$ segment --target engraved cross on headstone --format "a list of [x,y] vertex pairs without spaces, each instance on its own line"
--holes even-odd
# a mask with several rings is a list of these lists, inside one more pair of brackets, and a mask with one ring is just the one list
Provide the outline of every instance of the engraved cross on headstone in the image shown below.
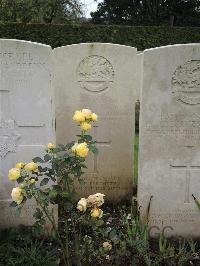
[[22,136],[17,132],[16,127],[15,121],[11,119],[10,114],[10,110],[9,91],[7,90],[0,90],[0,158],[1,158],[5,157],[8,152],[15,152],[18,139]]
[[171,167],[175,169],[185,169],[185,190],[184,203],[190,203],[190,197],[192,194],[192,192],[190,192],[190,187],[191,175],[191,171],[195,169],[196,169],[200,170],[200,164],[192,164],[190,161],[188,162],[179,163],[175,164],[177,163],[170,164]]
[[[99,141],[98,138],[98,132],[97,134],[98,128],[100,126],[95,125],[94,127],[93,125],[94,131],[94,140],[96,140],[96,144],[94,144],[98,147],[96,148],[101,147],[106,147],[104,146],[109,147],[111,143],[111,141],[110,140],[106,141],[107,140],[103,141]],[[94,154],[94,173],[98,173],[98,158],[97,154]]]

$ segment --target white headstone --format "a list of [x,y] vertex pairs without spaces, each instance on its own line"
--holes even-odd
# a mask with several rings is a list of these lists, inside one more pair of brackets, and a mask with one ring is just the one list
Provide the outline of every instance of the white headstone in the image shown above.
[[137,100],[141,101],[140,100],[142,91],[143,73],[143,59],[144,55],[143,52],[139,52],[137,55],[137,72],[138,70],[137,76],[137,80],[138,84],[137,89]]
[[150,232],[152,236],[157,236],[159,232],[163,230],[166,236],[199,237],[200,212],[194,200],[193,196],[200,200],[200,88],[200,44],[188,44],[180,45],[168,46],[144,51],[144,58],[143,87],[141,104],[140,123],[140,163],[138,193],[138,197],[142,221],[149,219]]
[[98,156],[90,154],[87,164],[88,168],[85,177],[86,184],[82,187],[78,187],[80,194],[86,196],[92,193],[100,192],[106,195],[107,200],[111,200],[116,202],[125,199],[130,199],[132,192],[133,164],[134,117],[134,106],[136,99],[137,52],[135,48],[111,44],[104,44],[93,43],[87,44],[72,45],[54,49],[55,63],[56,101],[57,143],[66,143],[75,139],[75,135],[79,132],[78,126],[72,121],[73,111],[88,108],[99,115],[99,119],[91,133],[97,141],[97,146],[99,150]]
[[42,155],[48,142],[55,142],[54,129],[54,115],[53,98],[52,75],[52,49],[48,46],[29,42],[13,40],[0,40],[0,171],[1,175],[0,184],[0,227],[6,227],[15,226],[20,224],[29,225],[33,224],[32,214],[34,209],[31,203],[26,206],[23,210],[21,216],[16,216],[15,209],[8,207],[12,200],[10,195],[13,187],[17,185],[7,179],[7,175],[10,168],[14,167],[15,163],[22,161],[28,162],[34,157]]

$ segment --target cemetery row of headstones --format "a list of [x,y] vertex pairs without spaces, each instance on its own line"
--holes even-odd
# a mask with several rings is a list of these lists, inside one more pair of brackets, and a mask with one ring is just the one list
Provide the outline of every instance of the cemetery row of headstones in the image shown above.
[[100,192],[105,194],[107,201],[118,202],[131,199],[133,189],[133,150],[135,119],[135,102],[139,99],[141,104],[140,123],[140,137],[138,196],[138,203],[142,222],[148,221],[151,235],[155,236],[162,229],[167,236],[186,236],[196,237],[200,236],[199,224],[200,220],[200,211],[194,200],[200,198],[200,184],[199,180],[200,170],[200,44],[175,45],[146,50],[142,53],[137,53],[137,49],[125,46],[99,43],[71,45],[52,50],[49,46],[29,42],[13,40],[0,40],[0,167],[1,171],[0,188],[0,227],[7,227],[22,224],[33,224],[32,215],[34,204],[27,204],[20,217],[16,216],[13,209],[8,207],[11,201],[10,196],[13,185],[7,178],[7,172],[18,160],[27,162],[34,157],[42,154],[48,142],[65,143],[73,140],[78,132],[78,128],[72,120],[73,112],[78,109],[89,108],[99,115],[99,119],[91,133],[97,141],[99,155],[90,155],[87,161],[88,168],[85,174],[85,187],[76,187],[81,196],[86,196],[92,193]]

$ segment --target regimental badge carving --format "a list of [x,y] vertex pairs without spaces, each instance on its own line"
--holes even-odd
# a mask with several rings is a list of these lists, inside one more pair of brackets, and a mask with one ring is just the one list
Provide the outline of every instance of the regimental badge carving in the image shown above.
[[0,123],[0,158],[4,158],[9,152],[16,152],[18,139],[22,136],[17,132],[16,128],[16,124],[14,120],[1,120]]
[[77,75],[78,81],[81,87],[86,90],[92,92],[100,92],[105,90],[109,88],[110,83],[112,83],[114,79],[114,70],[112,64],[105,58],[101,56],[97,55],[93,55],[87,57],[81,61],[78,67],[77,71]]
[[172,91],[174,95],[176,98],[184,103],[192,105],[200,104],[200,60],[191,60],[180,66],[176,69],[172,77]]

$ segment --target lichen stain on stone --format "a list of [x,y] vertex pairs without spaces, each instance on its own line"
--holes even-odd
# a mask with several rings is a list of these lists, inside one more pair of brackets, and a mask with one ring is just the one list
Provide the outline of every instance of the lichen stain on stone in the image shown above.
[[89,53],[92,54],[95,47],[95,45],[96,44],[92,43],[90,44],[89,45]]

